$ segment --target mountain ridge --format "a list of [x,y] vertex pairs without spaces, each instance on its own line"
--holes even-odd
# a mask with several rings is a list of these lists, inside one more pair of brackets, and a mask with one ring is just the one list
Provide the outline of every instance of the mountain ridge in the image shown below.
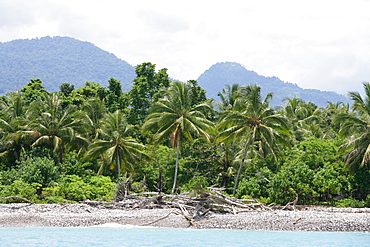
[[[0,42],[0,75],[0,95],[12,91],[20,90],[24,86],[32,79],[41,79],[45,88],[49,91],[59,91],[59,86],[65,82],[71,83],[77,88],[83,86],[86,81],[93,81],[106,88],[111,77],[121,81],[123,91],[129,91],[132,85],[132,81],[136,76],[134,67],[125,61],[87,41],[81,41],[74,38],[58,36],[54,37],[47,36],[42,38],[26,39],[21,39],[5,42]],[[335,103],[349,101],[346,97],[333,92],[327,92],[314,89],[303,89],[295,84],[281,81],[278,77],[266,77],[247,69],[241,64],[234,62],[220,62],[213,65],[196,79],[207,92],[207,96],[219,100],[217,93],[222,91],[225,86],[235,83],[242,85],[257,83],[261,86],[262,94],[265,95],[269,92],[273,92],[274,96],[271,102],[272,105],[281,105],[284,97],[299,97],[306,101],[311,101],[319,106],[325,106],[328,100]]]
[[[80,41],[74,38],[57,36],[53,37],[48,36],[34,39],[23,39],[0,43],[0,55],[2,58],[0,62],[0,67],[2,72],[0,75],[0,93],[5,93],[9,91],[14,91],[19,89],[29,82],[30,79],[41,79],[45,88],[51,91],[59,91],[59,86],[66,81],[78,87],[83,86],[86,81],[92,81],[99,83],[103,86],[107,86],[108,80],[112,77],[122,82],[123,89],[130,90],[132,80],[135,76],[134,67],[130,65],[125,61],[118,58],[113,54],[103,50],[91,43],[86,41]],[[14,83],[19,84],[19,88],[14,88]],[[9,81],[13,86],[9,85]]]
[[267,77],[260,75],[254,71],[249,70],[239,63],[233,62],[220,62],[213,65],[201,75],[197,80],[200,86],[202,86],[207,92],[207,97],[212,98],[218,98],[217,93],[221,91],[224,87],[224,85],[230,85],[234,84],[245,85],[257,83],[261,88],[262,95],[266,95],[270,92],[273,92],[273,97],[270,104],[274,106],[278,105],[282,105],[285,98],[292,98],[294,97],[301,98],[306,101],[310,101],[321,107],[325,107],[329,101],[335,103],[339,102],[348,103],[349,99],[345,96],[332,91],[321,91],[317,89],[304,89],[295,84],[287,82],[284,82],[277,77]]

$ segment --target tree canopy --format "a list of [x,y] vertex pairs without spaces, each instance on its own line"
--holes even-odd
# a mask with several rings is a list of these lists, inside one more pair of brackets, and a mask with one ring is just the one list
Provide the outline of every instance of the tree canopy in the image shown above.
[[207,97],[206,92],[194,79],[186,82],[171,81],[168,77],[166,68],[156,71],[154,63],[144,63],[137,66],[132,89],[125,93],[121,81],[112,77],[107,78],[106,86],[90,81],[79,87],[67,82],[61,83],[59,92],[48,92],[40,79],[32,79],[23,89],[0,96],[0,192],[5,195],[14,191],[14,185],[22,189],[20,194],[44,203],[68,202],[89,199],[113,199],[113,184],[124,186],[128,192],[146,192],[150,191],[180,193],[191,190],[204,191],[208,186],[225,187],[225,192],[243,199],[255,198],[267,203],[287,204],[298,196],[298,203],[343,206],[370,206],[370,145],[368,129],[370,116],[370,83],[364,83],[365,95],[350,91],[351,105],[340,102],[328,102],[327,107],[320,107],[315,104],[296,97],[287,98],[284,106],[272,107],[273,91],[264,95],[259,84],[227,85],[219,94],[223,102],[217,103]]

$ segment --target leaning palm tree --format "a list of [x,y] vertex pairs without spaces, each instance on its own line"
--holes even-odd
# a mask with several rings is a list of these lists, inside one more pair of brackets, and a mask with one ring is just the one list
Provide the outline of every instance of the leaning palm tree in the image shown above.
[[207,103],[203,103],[193,106],[192,103],[192,89],[184,83],[178,82],[173,82],[168,89],[166,89],[161,92],[163,96],[161,99],[152,105],[148,116],[142,128],[143,133],[154,133],[153,140],[154,143],[160,143],[170,139],[172,147],[176,149],[176,159],[174,180],[171,194],[175,192],[177,180],[179,159],[180,155],[182,139],[186,139],[191,141],[196,137],[203,137],[205,140],[210,141],[210,134],[214,127],[212,122],[205,117],[205,113],[212,111],[211,105]]
[[126,120],[123,113],[118,110],[113,113],[107,113],[105,116],[100,122],[101,130],[100,128],[98,139],[90,145],[88,150],[85,155],[86,158],[92,159],[100,157],[103,161],[98,173],[101,174],[104,169],[104,165],[108,164],[111,169],[117,168],[118,180],[120,177],[121,171],[133,171],[135,165],[139,164],[144,160],[148,158],[144,151],[145,146],[139,143],[130,136],[133,126],[129,125]]
[[247,86],[245,96],[237,99],[234,104],[231,110],[224,111],[221,115],[218,128],[222,130],[217,139],[218,142],[228,142],[236,140],[240,140],[244,143],[243,150],[242,149],[243,154],[235,180],[233,194],[234,196],[238,184],[242,168],[245,162],[247,156],[252,146],[258,146],[261,152],[265,155],[270,154],[277,160],[275,151],[279,149],[277,143],[288,144],[287,137],[289,133],[289,128],[287,119],[276,113],[269,107],[269,102],[272,97],[272,93],[269,93],[263,101],[261,97],[261,89],[257,84]]
[[347,142],[341,147],[351,149],[351,151],[347,154],[345,164],[349,170],[354,171],[361,167],[368,166],[370,163],[370,83],[366,82],[363,85],[365,90],[366,98],[362,98],[358,92],[349,92],[349,96],[353,102],[352,112],[344,113],[337,115],[335,119],[335,123],[340,123],[340,134],[347,138]]

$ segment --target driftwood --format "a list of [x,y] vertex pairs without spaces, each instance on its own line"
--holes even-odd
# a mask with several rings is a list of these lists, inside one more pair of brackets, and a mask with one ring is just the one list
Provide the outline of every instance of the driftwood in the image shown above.
[[287,203],[282,209],[283,210],[287,209],[290,210],[296,211],[296,206],[295,208],[297,201],[298,203],[298,194],[296,194],[296,196],[295,200]]
[[299,218],[293,222],[294,225],[298,223],[301,219],[302,221],[302,218]]
[[177,214],[176,212],[172,211],[165,216],[160,218],[147,223],[140,225],[142,226],[146,226],[154,223],[164,219],[168,217],[172,214]]
[[184,209],[194,211],[190,214],[194,217],[203,216],[209,212],[231,213],[235,214],[241,211],[261,211],[272,210],[271,208],[255,200],[242,200],[222,194],[222,189],[208,187],[209,192],[198,193],[196,192],[188,192],[175,195],[153,192],[141,193],[126,195],[126,199],[116,202],[103,202],[86,200],[82,202],[92,206],[97,206],[109,208],[114,208],[129,209],[133,210],[138,209],[165,208],[175,208],[180,210]]
[[224,194],[220,188],[208,187],[208,192],[188,192],[175,195],[153,192],[130,194],[125,195],[123,200],[112,202],[105,202],[91,201],[87,200],[83,202],[89,205],[94,206],[109,208],[132,210],[143,209],[163,208],[174,209],[170,213],[163,217],[152,221],[143,225],[149,225],[164,219],[168,217],[172,214],[181,215],[189,222],[191,226],[196,227],[195,220],[205,216],[211,212],[222,213],[229,213],[236,214],[244,212],[257,211],[272,211],[271,208],[255,200],[241,200]]
[[27,202],[31,204],[35,204],[34,203],[27,199],[22,197],[16,196],[10,196],[6,197],[0,197],[0,202],[10,199],[19,199]]

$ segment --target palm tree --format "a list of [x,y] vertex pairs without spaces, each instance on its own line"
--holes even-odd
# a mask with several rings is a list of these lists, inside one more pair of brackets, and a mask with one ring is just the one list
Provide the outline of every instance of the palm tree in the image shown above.
[[235,100],[243,95],[243,90],[246,88],[237,84],[233,84],[230,86],[231,85],[226,85],[222,92],[219,92],[218,95],[220,97],[221,101],[218,105],[220,109],[224,111],[225,110],[230,109],[234,104]]
[[4,157],[9,155],[14,157],[17,160],[19,160],[21,152],[28,147],[29,148],[33,141],[38,137],[38,133],[34,131],[28,131],[26,128],[26,119],[21,119],[15,118],[8,121],[0,118],[0,143],[2,143],[0,150],[0,157]]
[[82,121],[90,139],[95,140],[97,139],[101,128],[100,125],[103,118],[107,110],[103,101],[96,99],[92,99],[87,102],[82,106],[82,110],[77,113],[77,115]]
[[26,105],[20,92],[13,92],[8,95],[8,97],[0,102],[1,107],[0,108],[3,112],[6,115],[10,118],[18,118],[23,116],[25,112]]
[[337,115],[342,114],[348,114],[350,109],[349,103],[345,104],[342,102],[333,103],[329,101],[326,107],[323,111],[321,115],[322,122],[324,123],[326,127],[330,129],[330,131],[324,130],[326,133],[331,132],[331,135],[324,134],[326,135],[324,136],[331,136],[331,138],[336,139],[340,129],[340,124],[335,122],[335,119]]
[[236,140],[242,140],[244,144],[242,157],[235,181],[233,192],[234,196],[237,187],[241,171],[248,153],[253,145],[256,144],[264,155],[271,154],[277,162],[277,160],[275,151],[278,150],[278,143],[287,144],[287,136],[289,133],[289,128],[287,119],[276,113],[269,107],[269,101],[272,97],[272,93],[269,93],[263,101],[261,98],[261,89],[257,84],[247,86],[245,97],[238,98],[234,103],[232,109],[226,111],[221,114],[220,120],[218,128],[223,130],[217,137],[217,142],[228,142]]
[[16,92],[14,93],[10,93],[7,98],[3,98],[3,99],[0,103],[1,112],[0,121],[0,141],[1,145],[0,150],[0,157],[11,156],[18,161],[21,151],[30,146],[30,145],[34,140],[37,136],[36,132],[27,130],[26,126],[28,122],[25,115],[26,107],[21,94],[22,93]]
[[305,139],[305,136],[310,135],[316,133],[320,128],[316,125],[319,120],[318,114],[320,113],[320,109],[315,105],[311,102],[307,103],[301,99],[296,97],[292,98],[285,98],[286,106],[282,107],[281,114],[288,119],[291,124],[291,129],[295,137],[296,141],[301,141]]
[[129,125],[126,120],[123,113],[118,110],[113,113],[107,113],[100,123],[101,129],[99,135],[99,139],[94,142],[89,146],[89,150],[86,152],[85,157],[91,159],[101,157],[103,158],[103,162],[99,172],[101,174],[104,168],[104,161],[113,169],[117,167],[118,180],[120,177],[121,171],[130,171],[134,170],[134,165],[138,164],[143,160],[148,158],[144,151],[145,146],[137,142],[137,141],[130,137],[131,131],[133,126]]
[[178,82],[173,82],[168,89],[163,90],[162,92],[163,97],[153,104],[151,108],[148,116],[142,128],[144,133],[154,132],[153,141],[155,143],[160,143],[166,140],[170,139],[172,147],[176,149],[176,163],[175,168],[174,181],[171,194],[175,192],[178,172],[178,166],[181,149],[182,138],[192,141],[195,137],[201,137],[210,142],[210,134],[213,128],[213,123],[205,117],[205,113],[212,111],[211,105],[207,103],[203,103],[193,106],[192,103],[192,91],[190,87],[184,83]]
[[53,150],[61,163],[63,159],[63,155],[67,148],[71,148],[80,149],[87,146],[88,140],[80,135],[79,132],[81,125],[80,121],[73,118],[74,110],[71,106],[62,109],[62,99],[55,93],[47,97],[46,101],[38,102],[31,106],[33,115],[37,116],[29,125],[30,129],[38,132],[38,138],[33,142],[32,146],[44,146]]
[[240,162],[241,158],[240,157],[240,151],[239,147],[240,143],[235,140],[234,141],[225,143],[226,142],[222,142],[217,145],[218,152],[220,155],[218,162],[222,165],[223,169],[221,174],[223,181],[223,187],[227,188],[230,178],[233,176],[234,172],[234,165]]
[[342,147],[351,149],[351,151],[347,154],[345,164],[349,170],[354,171],[360,167],[368,166],[370,162],[370,83],[366,82],[363,85],[365,90],[366,98],[362,98],[358,92],[349,92],[349,96],[353,102],[352,112],[339,114],[335,119],[336,123],[341,123],[340,132],[343,136],[347,137],[347,142]]

